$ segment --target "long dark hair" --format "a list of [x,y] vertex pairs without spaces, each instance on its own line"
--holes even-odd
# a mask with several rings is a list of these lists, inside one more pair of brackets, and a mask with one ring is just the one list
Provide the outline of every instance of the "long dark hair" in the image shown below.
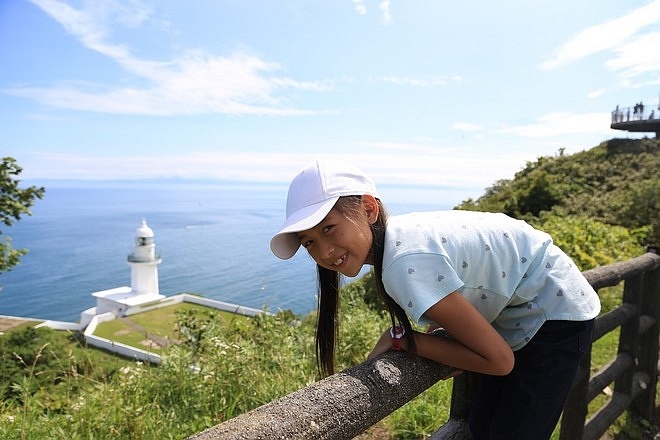
[[[338,331],[339,292],[340,284],[340,273],[317,265],[319,289],[316,340],[316,351],[318,366],[322,376],[334,374],[334,363],[336,342]],[[404,311],[387,293],[382,281],[382,269],[385,235],[388,216],[381,201],[377,199],[379,210],[378,219],[371,225],[372,239],[371,255],[373,260],[377,294],[383,302],[389,313],[393,326],[400,322],[406,330],[406,339],[409,354],[414,355],[416,351],[411,323]],[[340,198],[335,205],[336,209],[349,219],[353,221],[358,221],[364,213],[360,196],[349,196]]]

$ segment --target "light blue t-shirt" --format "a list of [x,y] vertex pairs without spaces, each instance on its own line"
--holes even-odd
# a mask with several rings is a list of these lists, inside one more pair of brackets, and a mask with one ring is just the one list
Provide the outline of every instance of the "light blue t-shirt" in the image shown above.
[[413,321],[421,325],[433,323],[423,314],[433,305],[454,291],[458,291],[487,319],[514,350],[522,348],[534,335],[546,320],[587,320],[596,317],[600,310],[600,302],[596,293],[569,257],[554,244],[548,234],[535,229],[523,221],[513,219],[503,214],[453,210],[392,216],[388,220],[385,241],[382,279],[388,294],[403,308]]

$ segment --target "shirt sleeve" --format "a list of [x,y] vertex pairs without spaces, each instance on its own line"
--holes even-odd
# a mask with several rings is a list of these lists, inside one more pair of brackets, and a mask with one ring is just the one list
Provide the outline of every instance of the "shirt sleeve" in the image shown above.
[[432,321],[422,316],[432,306],[451,293],[461,288],[464,284],[457,274],[446,256],[435,253],[410,253],[396,257],[383,271],[383,283],[387,292],[403,309],[414,322],[422,326]]

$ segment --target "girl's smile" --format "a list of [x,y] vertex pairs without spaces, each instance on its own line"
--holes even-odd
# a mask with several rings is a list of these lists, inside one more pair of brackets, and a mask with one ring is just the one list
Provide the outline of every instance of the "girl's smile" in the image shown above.
[[371,204],[368,199],[363,205],[366,214],[357,219],[349,218],[334,207],[323,220],[316,226],[308,230],[296,233],[302,245],[319,266],[341,273],[346,276],[351,277],[357,276],[364,264],[372,264],[370,256],[372,241],[372,234],[370,229],[369,212],[370,208],[366,206]]
[[345,254],[337,260],[334,264],[335,267],[339,268],[345,262],[347,258],[347,254]]

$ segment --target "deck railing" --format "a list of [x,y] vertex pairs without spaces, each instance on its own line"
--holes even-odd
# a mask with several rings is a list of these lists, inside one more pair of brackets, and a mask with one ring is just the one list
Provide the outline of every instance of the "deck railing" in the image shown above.
[[621,108],[617,108],[611,112],[611,122],[613,125],[626,122],[639,121],[652,121],[660,118],[660,105],[657,110],[651,106],[637,105],[633,107]]
[[[636,258],[583,272],[595,290],[624,283],[623,301],[619,307],[597,318],[594,330],[594,341],[620,327],[618,351],[614,360],[591,376],[591,350],[587,352],[581,364],[562,416],[560,435],[561,440],[598,439],[621,413],[628,410],[650,421],[654,420],[658,365],[658,328],[660,301],[660,256],[650,252]],[[190,437],[195,440],[224,439],[351,439],[409,401],[435,383],[453,372],[453,368],[422,359],[412,359],[400,352],[388,352],[375,359],[346,370]],[[454,440],[469,439],[466,420],[469,413],[471,374],[462,374],[454,379],[449,421],[431,436],[431,440]],[[587,405],[613,382],[614,388],[610,400],[587,420]]]

